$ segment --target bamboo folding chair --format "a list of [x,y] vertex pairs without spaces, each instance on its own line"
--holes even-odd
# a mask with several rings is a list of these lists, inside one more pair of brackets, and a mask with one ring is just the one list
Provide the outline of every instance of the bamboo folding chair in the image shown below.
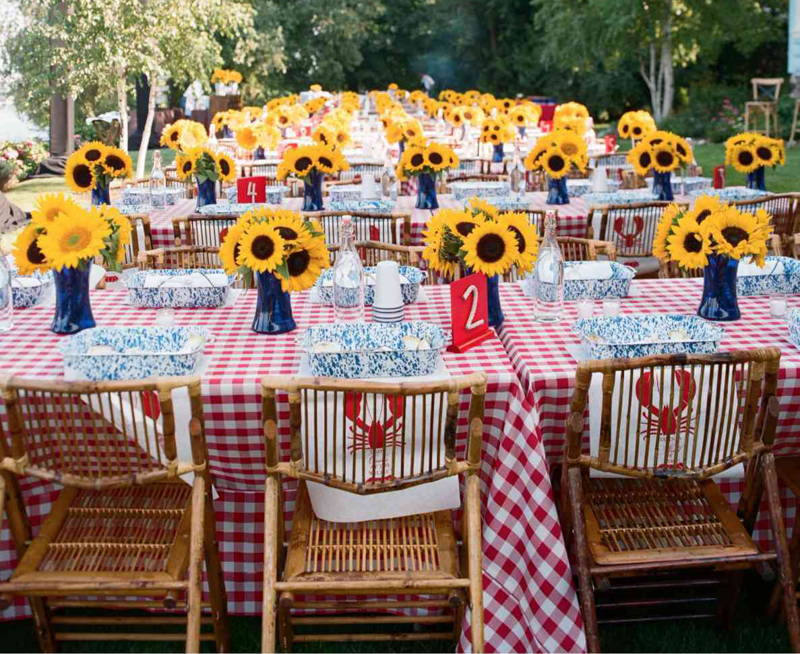
[[800,233],[796,233],[792,235],[790,243],[790,247],[788,251],[790,252],[793,258],[800,258]]
[[152,235],[150,218],[146,215],[129,215],[127,217],[131,224],[132,229],[131,238],[131,242],[124,247],[125,255],[122,264],[122,268],[131,268],[136,266],[138,259],[139,252],[152,249]]
[[[265,545],[262,652],[274,652],[276,632],[284,649],[289,650],[293,642],[326,640],[331,642],[458,638],[467,599],[472,609],[472,651],[483,652],[484,617],[482,600],[480,483],[479,476],[486,381],[484,374],[473,374],[439,382],[417,383],[356,382],[351,379],[266,377],[262,382],[264,426],[266,442]],[[462,474],[465,478],[462,550],[460,558],[451,510],[357,523],[334,523],[316,518],[311,507],[306,482],[313,482],[361,496],[400,490]],[[304,630],[319,624],[347,629],[362,623],[434,625],[448,626],[448,631],[422,630],[406,633],[308,633]],[[284,544],[281,484],[283,476],[300,481],[284,564],[280,571]],[[290,410],[291,460],[279,462],[277,392],[287,391]],[[457,456],[455,440],[461,392],[471,390],[465,458]],[[370,611],[430,608],[449,615],[391,615],[363,618],[352,614],[332,615],[353,608]],[[374,421],[382,410],[396,417],[378,444],[373,441],[373,428],[365,437],[356,426]],[[294,594],[334,595],[361,599],[331,602],[297,601]],[[371,599],[363,596],[424,594],[418,599]],[[346,405],[351,407],[352,422],[346,426]],[[308,609],[330,609],[320,614],[308,616]],[[375,470],[375,458],[381,456],[380,472]],[[319,400],[325,403],[318,416]],[[303,612],[293,617],[292,608]]]
[[184,245],[210,247],[219,247],[228,229],[236,223],[238,216],[226,214],[207,215],[203,214],[193,214],[189,216],[172,218],[173,232],[176,246]]
[[[8,485],[7,513],[19,561],[9,580],[0,584],[0,597],[8,601],[15,596],[28,596],[41,649],[54,652],[58,641],[157,640],[186,641],[186,652],[199,652],[200,641],[215,641],[218,651],[229,651],[225,590],[216,543],[215,521],[204,434],[200,379],[187,377],[130,382],[75,382],[24,380],[6,376],[0,382],[8,419],[8,431],[0,441],[1,469]],[[63,487],[35,538],[32,533],[16,478],[28,475]],[[190,408],[191,461],[179,458],[172,391],[187,392]],[[113,616],[115,610],[162,608],[184,610],[186,615]],[[202,568],[206,564],[210,604],[202,602]],[[88,615],[75,616],[76,606],[91,609]],[[125,633],[107,632],[108,625],[118,625]],[[210,616],[202,617],[203,608],[210,608]],[[97,615],[100,608],[112,615]],[[190,484],[183,475],[194,475]]]
[[786,193],[782,194],[769,195],[751,200],[736,201],[732,204],[744,212],[753,213],[759,209],[763,209],[770,215],[774,234],[778,236],[783,245],[790,245],[794,233],[800,230],[800,193]]
[[347,215],[352,217],[355,230],[355,237],[357,241],[379,241],[385,243],[404,245],[410,245],[411,214],[407,213],[387,213],[329,211],[303,212],[303,216],[308,219],[316,219],[321,223],[325,236],[327,246],[339,246],[340,226],[340,218]]
[[[637,277],[654,277],[658,275],[659,265],[653,254],[653,241],[657,227],[665,208],[672,203],[656,201],[649,202],[602,206],[588,209],[587,235],[603,241],[613,242],[617,256],[621,258],[623,263],[630,263],[637,267]],[[596,211],[600,213],[598,234],[594,234],[593,224]],[[689,205],[677,203],[684,209]]]
[[603,256],[608,260],[612,261],[616,260],[616,249],[613,242],[591,239],[575,237],[557,237],[557,241],[562,252],[563,257],[565,261],[594,261],[598,260],[598,256]]
[[[597,360],[579,363],[566,428],[567,433],[561,488],[561,522],[572,546],[589,651],[600,651],[595,590],[609,586],[611,579],[645,574],[652,581],[658,573],[692,570],[725,571],[731,573],[719,614],[729,623],[738,595],[742,569],[773,561],[777,565],[785,614],[793,651],[800,649],[800,632],[772,447],[780,407],[775,394],[780,357],[780,350],[775,348],[707,355],[663,355],[629,359]],[[740,464],[745,467],[745,487],[736,514],[729,505],[712,477]],[[776,551],[761,552],[751,537],[760,501],[765,489]],[[599,435],[587,454],[582,447],[585,415],[594,375],[598,375]]]

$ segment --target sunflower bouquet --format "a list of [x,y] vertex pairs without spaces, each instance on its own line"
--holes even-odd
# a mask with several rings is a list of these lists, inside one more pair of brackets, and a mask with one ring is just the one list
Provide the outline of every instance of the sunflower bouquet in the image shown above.
[[567,102],[557,106],[554,112],[553,121],[553,129],[569,129],[581,136],[586,132],[590,115],[586,106],[576,102]]
[[691,147],[685,139],[673,133],[662,130],[658,130],[644,136],[636,146],[629,151],[627,157],[635,172],[642,177],[652,170],[653,174],[653,194],[657,199],[671,201],[673,196],[670,174],[682,165],[690,163],[694,160]]
[[401,119],[388,121],[385,132],[386,139],[390,143],[400,143],[405,144],[410,141],[424,137],[422,126],[418,120],[407,117]]
[[538,104],[531,102],[524,102],[512,107],[508,112],[508,117],[512,125],[517,128],[521,137],[524,137],[526,128],[537,124],[541,116],[542,109]]
[[574,166],[583,172],[588,164],[588,150],[587,145],[583,138],[574,131],[566,129],[556,129],[540,137],[525,158],[524,163],[526,170],[542,170],[548,178],[548,196],[546,202],[550,204],[568,204],[569,200],[566,183],[567,175]]
[[653,244],[653,253],[663,262],[673,262],[685,270],[704,269],[704,293],[698,314],[705,318],[719,320],[733,320],[739,318],[739,311],[736,301],[736,272],[738,261],[749,256],[760,267],[764,267],[767,250],[767,243],[772,231],[770,216],[763,208],[751,213],[741,211],[733,205],[726,204],[711,196],[700,196],[692,209],[683,209],[673,203],[667,207],[657,228]]
[[[185,151],[197,147],[201,147],[207,142],[208,138],[205,128],[201,123],[194,121],[181,119],[165,127],[162,133],[160,141],[161,145],[177,151]],[[229,124],[235,124],[234,120]]]
[[132,161],[127,152],[115,147],[106,145],[98,141],[93,141],[84,145],[67,159],[65,171],[65,180],[68,186],[76,193],[92,191],[92,204],[110,204],[109,187],[111,180],[130,177],[132,173]]
[[238,71],[218,68],[212,72],[211,79],[212,84],[215,84],[215,90],[218,95],[232,95],[238,93],[238,85],[242,80],[242,75]]
[[766,191],[764,171],[765,167],[772,167],[785,164],[785,147],[783,139],[775,139],[756,133],[742,133],[729,138],[726,142],[725,164],[733,166],[737,171],[747,175],[747,187]]
[[194,176],[198,187],[197,207],[216,203],[216,182],[220,180],[228,182],[234,181],[236,177],[236,167],[232,158],[224,152],[215,152],[203,147],[197,147],[176,156],[176,172],[179,179],[188,180]]
[[408,146],[401,156],[396,168],[397,177],[401,181],[406,181],[411,177],[425,174],[434,176],[449,168],[457,167],[460,161],[454,151],[449,147],[443,144],[432,142],[427,144],[423,141],[418,141]]
[[489,143],[495,146],[502,146],[502,144],[514,141],[515,133],[512,125],[508,118],[503,115],[492,118],[485,118],[481,126],[480,142]]
[[657,131],[657,127],[653,118],[650,113],[643,110],[625,112],[618,121],[617,130],[621,138],[637,140],[652,132]]
[[237,144],[243,149],[249,151],[253,151],[259,149],[275,149],[280,141],[280,131],[275,127],[265,122],[259,122],[239,126],[234,133]]
[[282,161],[278,166],[276,175],[278,180],[285,180],[288,176],[304,181],[304,196],[303,211],[319,211],[323,210],[322,187],[322,182],[324,174],[333,174],[343,171],[349,170],[349,164],[340,150],[323,145],[309,145],[285,150]]
[[330,122],[323,122],[312,132],[311,136],[314,141],[322,145],[335,149],[341,149],[347,146],[350,142],[350,134],[347,130]]

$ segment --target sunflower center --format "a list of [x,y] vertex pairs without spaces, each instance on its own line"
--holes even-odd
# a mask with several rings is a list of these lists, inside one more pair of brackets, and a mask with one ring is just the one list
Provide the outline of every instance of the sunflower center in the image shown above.
[[666,151],[661,151],[656,154],[655,158],[657,163],[662,166],[669,166],[673,164],[674,158],[673,153]]
[[290,276],[296,277],[301,275],[308,269],[311,257],[307,250],[300,250],[290,254],[287,258],[287,266]]
[[182,166],[182,169],[184,173],[190,173],[192,169],[192,165],[193,165],[191,161],[185,161]]
[[301,172],[308,169],[312,163],[311,158],[306,156],[298,158],[295,164],[296,169]]
[[281,237],[286,240],[296,240],[298,237],[298,233],[293,229],[288,227],[282,226],[278,226],[277,230]]
[[53,207],[48,209],[45,213],[45,219],[49,222],[55,221],[58,217],[61,211],[59,207]]
[[45,263],[45,257],[38,245],[34,239],[29,245],[26,251],[26,255],[27,259],[30,263],[39,265]]
[[756,154],[761,160],[768,161],[772,158],[772,150],[765,146],[759,146],[756,150]]
[[267,260],[272,256],[275,250],[275,245],[272,239],[265,235],[259,235],[254,238],[251,245],[251,252],[258,260]]
[[430,152],[429,158],[430,162],[434,165],[438,165],[442,163],[443,159],[440,153],[436,152],[432,152],[431,154]]
[[516,239],[519,252],[521,253],[525,252],[526,246],[526,241],[522,233],[518,228],[514,226],[509,227]]
[[319,162],[322,166],[330,168],[334,166],[332,162],[329,158],[323,156],[319,158]]
[[455,226],[458,233],[463,236],[468,236],[472,232],[475,227],[475,224],[470,222],[458,222]]
[[640,129],[642,128],[637,126],[632,128],[632,132],[637,135],[640,135],[642,130]]
[[101,151],[95,148],[91,148],[86,151],[84,156],[87,161],[93,161],[91,162],[98,161],[101,157]]
[[750,151],[744,150],[738,154],[738,160],[743,166],[748,166],[752,163],[754,159],[753,155]]
[[562,144],[562,150],[566,156],[571,156],[577,154],[578,149],[576,144],[570,142],[566,142]]
[[476,249],[476,251],[480,259],[488,263],[494,263],[503,258],[506,250],[505,242],[502,237],[497,234],[486,234],[479,239]]
[[680,143],[676,145],[676,150],[680,156],[685,156],[687,152],[685,148],[684,148]]
[[230,166],[229,162],[225,159],[220,159],[219,164],[220,171],[222,175],[226,176],[229,174],[230,170]]
[[711,213],[711,211],[707,209],[701,210],[698,214],[696,218],[696,222],[698,225],[702,223],[705,219],[709,217]]
[[741,242],[748,238],[748,233],[740,227],[734,226],[730,226],[722,229],[721,232],[726,241],[730,244],[735,247]]
[[90,167],[84,164],[79,164],[73,169],[72,173],[73,179],[78,186],[87,188],[92,185],[92,173]]
[[116,155],[111,154],[106,157],[105,162],[107,166],[116,171],[124,169],[125,165],[122,159]]
[[649,167],[651,163],[651,155],[647,152],[642,152],[639,156],[639,162],[641,167]]
[[695,232],[691,232],[687,233],[684,239],[683,246],[686,251],[692,253],[699,253],[702,249],[703,241]]
[[410,163],[414,166],[418,166],[422,165],[424,159],[422,154],[415,154],[410,158]]
[[61,245],[64,250],[71,251],[81,250],[87,246],[91,240],[91,232],[85,228],[79,227],[74,227],[71,231],[67,232],[61,239]]
[[552,155],[549,159],[549,168],[554,171],[557,172],[561,170],[565,167],[565,161],[562,156],[558,155]]

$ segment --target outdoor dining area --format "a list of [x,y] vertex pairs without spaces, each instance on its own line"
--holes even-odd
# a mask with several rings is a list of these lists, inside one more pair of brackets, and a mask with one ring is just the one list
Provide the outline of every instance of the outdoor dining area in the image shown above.
[[185,118],[165,127],[150,175],[136,180],[128,152],[100,140],[84,143],[65,162],[66,193],[42,194],[0,263],[0,518],[0,618],[32,618],[41,651],[93,641],[171,641],[187,651],[231,651],[231,616],[258,617],[260,650],[417,641],[464,651],[601,651],[607,624],[710,619],[735,632],[737,602],[754,585],[793,651],[800,651],[797,593],[800,539],[795,526],[800,467],[800,193],[770,193],[770,175],[787,160],[784,141],[752,130],[734,135],[725,144],[726,165],[745,175],[746,185],[725,185],[724,170],[702,170],[690,139],[660,128],[647,110],[629,111],[601,138],[585,105],[568,100],[550,106],[475,90],[430,95],[393,85],[366,93],[311,88],[258,105],[222,109],[206,124]]

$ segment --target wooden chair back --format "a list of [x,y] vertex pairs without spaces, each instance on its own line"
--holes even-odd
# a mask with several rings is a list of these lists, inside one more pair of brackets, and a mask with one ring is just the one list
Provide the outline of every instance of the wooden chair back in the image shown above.
[[178,177],[174,167],[165,169],[165,184],[167,188],[182,190],[184,198],[192,198],[196,196],[196,186],[189,180],[182,180]]
[[616,248],[612,242],[576,237],[557,237],[558,243],[565,261],[596,261],[599,255],[604,257],[608,260],[614,261],[616,258]]
[[[746,461],[772,443],[775,425],[765,429],[768,403],[774,400],[781,352],[776,347],[755,350],[701,355],[661,355],[638,358],[585,361],[578,365],[567,428],[567,462],[621,475],[641,477],[679,477],[706,478]],[[602,400],[592,410],[600,410],[599,440],[586,455],[581,449],[585,414],[593,375],[601,376]]]
[[781,89],[783,82],[783,78],[751,78],[752,96],[752,101],[769,102],[777,103],[779,101]]
[[792,235],[791,244],[791,256],[800,259],[800,233],[796,233]]
[[[642,257],[652,256],[652,249],[655,232],[664,210],[670,202],[649,202],[615,205],[608,205],[597,209],[601,214],[599,226],[599,233],[595,235],[599,240],[612,242],[618,256]],[[589,219],[589,228],[591,228],[595,209],[591,208],[588,213]]]
[[768,195],[757,199],[737,201],[733,203],[740,210],[753,213],[759,209],[763,209],[772,216],[773,232],[782,237],[787,237],[800,230],[800,193],[785,193],[783,194]]
[[377,241],[394,244],[410,245],[411,214],[405,213],[394,213],[390,214],[382,213],[331,211],[320,212],[302,212],[306,218],[318,220],[322,226],[325,235],[326,243],[329,247],[339,245],[340,227],[340,220],[342,216],[348,215],[352,217],[355,228],[355,237],[357,241]]
[[613,152],[615,153],[610,153],[595,155],[591,157],[591,164],[594,169],[601,167],[605,167],[610,170],[613,169],[630,169],[631,166],[627,159],[627,152]]
[[122,268],[128,268],[135,267],[138,260],[138,256],[141,251],[152,249],[152,235],[150,218],[146,215],[129,215],[128,218],[132,227],[131,242],[124,247],[125,255],[122,264]]
[[338,178],[340,182],[348,184],[360,183],[365,175],[371,174],[376,181],[379,181],[383,171],[383,165],[374,163],[361,163],[351,162],[349,170],[340,172]]
[[267,177],[267,185],[273,185],[280,184],[276,178],[278,164],[274,163],[242,163],[240,166],[240,177],[261,176]]
[[481,159],[476,157],[463,157],[459,159],[459,165],[454,174],[458,175],[462,173],[474,173],[479,174],[481,170]]
[[395,261],[402,266],[419,266],[421,261],[421,256],[424,246],[419,246],[399,245],[377,241],[357,241],[356,247],[360,254],[364,266],[374,266],[381,261],[388,260]]
[[173,218],[173,230],[176,246],[186,245],[218,248],[228,228],[236,223],[238,216],[230,214],[215,214],[211,215],[199,214],[193,214],[189,216]]
[[[207,246],[175,246],[164,248],[158,248],[140,253],[138,261],[139,270],[167,270],[204,268],[209,269],[222,269],[222,263],[219,257],[219,248]],[[233,283],[233,288],[256,288],[256,282],[253,276],[246,278],[238,275]]]
[[[75,382],[33,380],[5,377],[0,382],[8,419],[8,441],[0,444],[5,451],[1,467],[7,471],[73,487],[95,489],[136,485],[176,478],[186,473],[203,471],[206,459],[202,423],[202,404],[200,380],[195,377],[180,377],[135,381]],[[192,439],[193,461],[179,460],[175,434],[175,417],[172,393],[173,389],[186,389],[191,409],[190,431]]]
[[625,190],[630,190],[642,188],[646,188],[647,186],[645,179],[637,174],[635,171],[624,169],[620,171],[620,189]]
[[[405,488],[459,474],[478,470],[481,454],[486,377],[482,374],[472,374],[442,381],[413,383],[362,382],[351,379],[284,377],[267,377],[262,380],[263,413],[266,444],[267,471],[360,494],[377,493]],[[280,391],[288,392],[291,438],[291,453],[289,462],[280,462],[278,443],[278,411],[276,397]],[[468,388],[471,392],[468,419],[468,441],[460,457],[455,442],[461,394]]]

